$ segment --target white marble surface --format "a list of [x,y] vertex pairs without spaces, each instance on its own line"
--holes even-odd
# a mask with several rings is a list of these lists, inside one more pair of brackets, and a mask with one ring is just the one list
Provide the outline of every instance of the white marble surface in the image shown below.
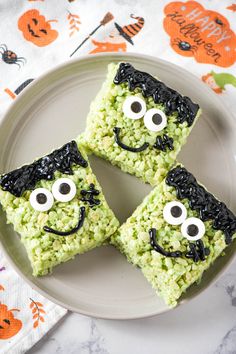
[[64,353],[69,354],[127,354],[158,354],[236,354],[236,260],[219,281],[189,303],[181,307],[162,315],[142,320],[120,321],[95,319],[72,313],[65,316],[58,325],[28,352],[28,354],[60,354]]

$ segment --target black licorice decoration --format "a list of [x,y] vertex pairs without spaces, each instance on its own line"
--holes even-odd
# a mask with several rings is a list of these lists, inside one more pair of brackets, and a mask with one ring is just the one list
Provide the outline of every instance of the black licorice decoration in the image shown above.
[[199,109],[199,105],[193,103],[189,97],[180,95],[179,93],[172,89],[168,87],[162,82],[158,80],[149,74],[141,71],[136,70],[131,64],[127,63],[121,63],[119,67],[116,75],[114,79],[114,84],[119,84],[127,82],[129,87],[129,90],[132,91],[137,87],[141,89],[144,97],[148,97],[152,96],[155,103],[159,104],[163,104],[165,107],[165,112],[167,115],[176,112],[178,113],[177,120],[180,124],[181,123],[187,122],[189,127],[193,124],[194,120]]
[[236,230],[236,216],[228,209],[224,203],[217,200],[212,194],[205,190],[203,186],[199,185],[195,177],[184,168],[180,166],[175,167],[175,168],[168,172],[166,179],[167,184],[176,188],[177,194],[178,199],[188,198],[190,208],[199,212],[200,219],[204,222],[204,221],[211,220],[213,221],[212,227],[216,230],[221,230],[225,236],[225,240],[226,244],[230,244],[232,241],[232,237]]
[[75,141],[71,141],[60,148],[45,156],[37,160],[29,165],[25,165],[2,176],[0,180],[0,185],[4,191],[7,191],[17,197],[21,196],[25,190],[33,190],[37,182],[41,180],[51,180],[54,178],[54,174],[56,170],[65,174],[71,175],[73,174],[72,165],[74,164],[79,165],[82,167],[87,167],[88,165],[87,161],[83,157],[78,149],[77,145]]

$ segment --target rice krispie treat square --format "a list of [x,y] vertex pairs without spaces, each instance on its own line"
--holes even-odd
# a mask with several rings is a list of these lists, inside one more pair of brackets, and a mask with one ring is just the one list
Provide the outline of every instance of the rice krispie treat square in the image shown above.
[[127,63],[116,64],[112,63],[108,67],[108,73],[107,78],[97,96],[91,105],[87,120],[87,125],[84,137],[84,143],[93,153],[108,160],[113,164],[118,166],[124,171],[141,178],[152,185],[158,184],[165,176],[168,171],[175,162],[177,156],[180,151],[200,114],[199,106],[192,102],[190,98],[182,96],[177,92],[147,73],[136,70],[131,64]]
[[132,215],[111,238],[111,243],[120,249],[131,263],[141,268],[144,275],[152,286],[171,308],[176,305],[180,297],[190,285],[196,282],[200,282],[203,273],[232,241],[236,235],[236,216],[227,208],[225,204],[219,201],[196,181],[195,177],[182,166],[178,165],[168,172],[166,177],[145,199]]
[[73,258],[76,254],[80,254],[100,245],[115,232],[119,225],[118,221],[107,204],[100,186],[89,165],[85,152],[74,140],[60,148],[28,165],[22,167],[1,176],[0,181],[0,201],[7,217],[7,223],[12,223],[15,230],[21,235],[21,240],[25,247],[33,269],[33,276],[44,275],[51,271],[54,266]]

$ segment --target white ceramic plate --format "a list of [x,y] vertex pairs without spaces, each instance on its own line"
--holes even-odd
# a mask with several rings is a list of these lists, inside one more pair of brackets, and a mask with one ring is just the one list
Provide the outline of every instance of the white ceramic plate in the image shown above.
[[[196,177],[236,212],[236,204],[232,197],[236,194],[236,171],[235,167],[236,135],[235,123],[231,115],[225,108],[220,99],[197,78],[179,67],[164,61],[141,55],[109,54],[85,57],[78,60],[71,61],[46,74],[28,86],[13,104],[2,121],[0,132],[1,151],[0,158],[0,173],[6,172],[49,152],[53,149],[71,140],[84,130],[86,117],[90,103],[99,89],[105,77],[107,64],[113,61],[129,61],[141,70],[149,72],[163,80],[172,87],[189,96],[201,105],[203,112],[179,158]],[[163,301],[157,297],[139,270],[131,266],[119,252],[109,246],[96,249],[55,268],[52,275],[39,278],[32,277],[30,264],[18,237],[10,226],[5,224],[5,215],[0,212],[0,240],[5,254],[13,267],[31,286],[53,301],[73,311],[97,317],[115,319],[133,319],[158,314],[168,310]],[[92,166],[102,186],[108,202],[121,222],[124,221],[152,188],[133,177],[125,174],[109,164],[96,158],[91,158]],[[225,256],[218,260],[205,274],[200,286],[193,285],[180,302],[183,303],[202,291],[213,281],[232,259],[235,248],[235,244],[227,249]]]

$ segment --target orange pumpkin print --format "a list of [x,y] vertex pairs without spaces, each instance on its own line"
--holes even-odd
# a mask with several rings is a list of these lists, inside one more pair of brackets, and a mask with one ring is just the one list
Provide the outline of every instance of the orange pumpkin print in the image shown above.
[[57,22],[57,20],[52,20],[46,21],[45,17],[39,13],[39,11],[35,9],[26,12],[19,18],[18,23],[18,27],[22,32],[25,39],[40,47],[46,46],[55,41],[58,36],[58,32],[52,29],[50,22]]
[[14,309],[8,310],[7,306],[3,304],[0,304],[0,339],[8,339],[14,336],[21,330],[22,326],[22,322],[18,319],[15,318],[12,312],[15,311],[19,311],[18,309]]
[[202,5],[195,1],[189,1],[185,2],[172,2],[167,5],[164,10],[166,16],[163,23],[164,28],[170,37],[170,45],[179,55],[190,57],[194,57],[197,62],[212,64],[223,67],[228,67],[234,64],[236,60],[236,36],[230,27],[230,24],[226,18],[219,13],[205,9]]

